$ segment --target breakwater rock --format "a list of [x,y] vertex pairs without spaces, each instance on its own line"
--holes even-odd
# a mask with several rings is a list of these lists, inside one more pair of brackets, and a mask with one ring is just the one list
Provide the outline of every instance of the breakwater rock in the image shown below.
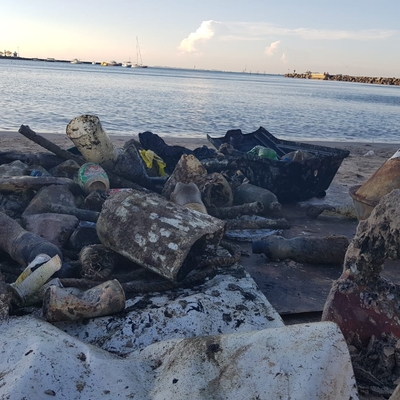
[[318,73],[307,72],[303,73],[289,73],[285,74],[285,77],[295,78],[310,79],[328,80],[337,81],[354,82],[374,84],[389,85],[400,85],[400,78],[378,77],[355,76],[343,75],[341,74],[331,75],[328,73]]

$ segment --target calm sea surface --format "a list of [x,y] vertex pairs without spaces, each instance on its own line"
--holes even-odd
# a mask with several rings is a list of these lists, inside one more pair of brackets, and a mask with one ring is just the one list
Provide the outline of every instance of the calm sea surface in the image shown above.
[[223,136],[227,130],[239,128],[246,134],[262,126],[279,138],[299,140],[322,140],[380,142],[400,142],[400,87],[353,83],[294,79],[276,75],[230,73],[222,72],[157,68],[139,69],[93,65],[11,60],[1,59],[0,64],[0,131],[17,131],[22,123],[39,133],[65,133],[66,126],[71,119],[82,114],[93,114],[99,117],[108,134],[135,134],[148,130],[161,136],[206,137],[204,135]]

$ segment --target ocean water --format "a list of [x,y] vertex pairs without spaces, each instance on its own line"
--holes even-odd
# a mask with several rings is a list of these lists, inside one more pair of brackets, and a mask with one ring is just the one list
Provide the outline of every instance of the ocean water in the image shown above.
[[170,136],[203,137],[207,134],[214,136],[222,136],[230,129],[240,129],[246,134],[262,126],[279,138],[294,140],[322,140],[400,143],[400,87],[341,82],[294,79],[279,75],[239,73],[161,68],[138,69],[93,65],[0,59],[0,131],[18,131],[21,124],[28,125],[37,133],[65,133],[66,126],[71,119],[82,114],[93,114],[98,116],[108,134],[130,135],[145,131],[150,131],[166,138]]

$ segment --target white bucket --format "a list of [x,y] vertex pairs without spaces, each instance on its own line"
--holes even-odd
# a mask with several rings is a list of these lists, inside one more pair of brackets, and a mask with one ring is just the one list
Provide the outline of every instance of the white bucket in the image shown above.
[[86,160],[88,161],[107,166],[112,166],[113,162],[117,159],[118,153],[107,134],[103,129],[99,119],[97,116],[89,115],[82,115],[71,120],[67,126],[66,131],[67,136],[70,138]]

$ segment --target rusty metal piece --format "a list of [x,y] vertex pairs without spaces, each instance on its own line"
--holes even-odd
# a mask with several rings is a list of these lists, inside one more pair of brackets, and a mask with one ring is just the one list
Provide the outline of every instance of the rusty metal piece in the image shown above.
[[400,237],[398,233],[400,224],[400,190],[397,189],[383,197],[368,219],[360,222],[356,233],[347,250],[344,263],[344,270],[341,277],[333,285],[324,307],[322,319],[336,322],[340,327],[344,335],[349,342],[356,335],[366,344],[372,335],[379,337],[382,332],[392,333],[400,339],[400,287],[380,276],[384,263],[386,259],[398,259],[400,255]]
[[179,206],[154,193],[145,193],[134,190],[116,192],[105,202],[96,225],[98,235],[103,245],[113,250],[134,262],[159,274],[172,281],[178,281],[184,278],[196,265],[190,261],[191,256],[202,252],[207,245],[217,246],[225,232],[225,222],[208,215],[193,211],[188,208]]
[[374,280],[364,283],[352,278],[348,270],[334,283],[328,296],[324,309],[322,317],[322,321],[332,321],[337,323],[341,329],[344,336],[349,344],[355,338],[360,339],[365,346],[372,336],[381,337],[381,333],[393,334],[400,339],[400,288],[386,279],[379,277]]
[[49,287],[44,295],[43,304],[43,314],[46,320],[50,322],[61,321],[72,321],[89,318],[114,314],[122,311],[125,307],[125,294],[119,282],[116,279],[107,281],[86,291],[74,294],[67,290],[54,285]]

